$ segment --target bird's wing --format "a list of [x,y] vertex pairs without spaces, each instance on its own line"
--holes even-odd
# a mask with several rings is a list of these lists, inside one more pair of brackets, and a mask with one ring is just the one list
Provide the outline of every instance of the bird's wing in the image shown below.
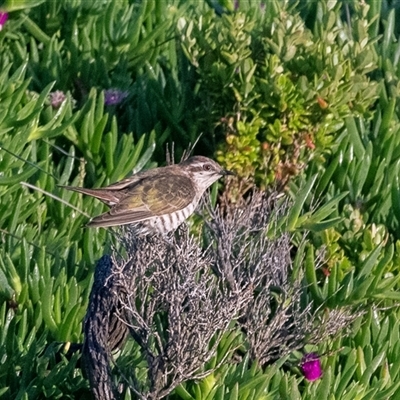
[[106,187],[105,189],[113,191],[118,191],[124,189],[130,189],[128,188],[135,185],[139,182],[146,179],[150,179],[155,176],[160,175],[160,170],[166,170],[166,167],[159,168],[155,168],[139,172],[131,176],[120,181],[114,183]]
[[163,175],[161,176],[154,176],[142,181],[140,185],[135,185],[126,190],[124,197],[106,213],[92,219],[87,226],[109,226],[127,224],[143,221],[155,217],[181,210],[190,204],[193,200],[196,193],[196,189],[190,178],[182,175]]

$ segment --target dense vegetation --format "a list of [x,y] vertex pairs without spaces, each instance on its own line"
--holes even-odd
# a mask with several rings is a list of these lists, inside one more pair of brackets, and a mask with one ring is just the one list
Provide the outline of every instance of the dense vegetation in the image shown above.
[[[279,1],[113,0],[9,1],[0,10],[9,14],[0,31],[0,397],[22,399],[51,398],[89,398],[89,384],[80,369],[80,352],[67,353],[71,343],[82,343],[81,324],[85,314],[96,261],[107,251],[111,239],[105,229],[81,229],[88,217],[100,214],[104,208],[98,201],[61,189],[57,185],[98,186],[109,184],[142,169],[164,164],[166,144],[174,143],[176,160],[202,134],[194,152],[210,156],[237,173],[219,200],[238,204],[254,184],[263,190],[272,186],[292,199],[284,216],[279,216],[269,234],[277,239],[284,231],[291,235],[294,282],[301,281],[304,292],[302,300],[323,315],[341,309],[353,323],[343,330],[327,332],[284,357],[259,363],[246,355],[246,343],[237,343],[241,336],[224,338],[219,351],[232,357],[205,379],[184,382],[169,397],[176,399],[298,399],[400,399],[400,313],[398,309],[400,269],[400,123],[399,119],[400,79],[399,57],[400,9],[396,1]],[[310,383],[302,376],[299,366],[303,351],[320,353],[324,372],[322,378]],[[140,356],[132,340],[123,351],[121,368],[141,363]],[[241,358],[227,351],[229,345],[240,347]],[[127,388],[125,398],[135,398]]]

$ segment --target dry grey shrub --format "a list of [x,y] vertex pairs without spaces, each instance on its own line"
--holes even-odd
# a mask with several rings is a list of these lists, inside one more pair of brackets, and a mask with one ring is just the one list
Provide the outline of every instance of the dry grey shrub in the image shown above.
[[[262,364],[277,358],[303,346],[305,337],[313,331],[311,320],[311,304],[303,306],[301,300],[304,293],[303,276],[291,277],[290,238],[288,234],[276,235],[274,241],[268,238],[278,217],[286,212],[288,205],[284,203],[278,206],[275,197],[260,192],[254,193],[248,203],[239,208],[226,208],[224,215],[208,206],[210,218],[206,219],[213,254],[214,268],[217,274],[236,292],[251,287],[253,295],[244,308],[244,312],[238,323],[246,334],[250,355],[253,360],[257,359]],[[271,214],[275,211],[274,218]]]
[[140,239],[135,236],[134,231],[127,229],[122,240],[128,256],[124,259],[116,256],[113,262],[121,267],[116,276],[118,295],[122,292],[126,294],[122,297],[123,308],[120,315],[126,323],[132,336],[139,345],[146,359],[148,366],[148,382],[143,386],[134,378],[136,395],[155,399],[164,397],[184,380],[202,378],[212,371],[202,371],[201,367],[214,356],[221,338],[230,328],[232,321],[236,319],[252,294],[248,291],[232,292],[220,286],[218,278],[209,271],[210,259],[209,254],[203,251],[186,229],[181,229],[176,236],[168,241],[157,236]]
[[[310,304],[303,304],[307,290],[301,272],[295,276],[291,275],[290,238],[287,234],[277,235],[273,227],[278,217],[286,212],[287,204],[279,204],[275,196],[256,191],[244,204],[226,207],[222,210],[203,203],[203,213],[204,225],[201,240],[190,235],[185,225],[167,238],[156,236],[138,237],[132,228],[125,228],[119,238],[122,248],[113,254],[112,292],[119,305],[114,312],[128,328],[147,362],[147,379],[139,379],[133,368],[126,380],[139,399],[158,399],[164,397],[185,380],[202,378],[214,370],[205,368],[205,364],[217,354],[217,347],[222,337],[233,330],[244,339],[252,359],[264,364],[304,346],[306,341],[314,343],[327,338],[317,336],[323,331],[314,327],[323,321],[329,333],[334,333],[349,322],[349,313],[328,313],[328,318],[318,319]],[[233,352],[226,352],[214,369],[224,362]]]

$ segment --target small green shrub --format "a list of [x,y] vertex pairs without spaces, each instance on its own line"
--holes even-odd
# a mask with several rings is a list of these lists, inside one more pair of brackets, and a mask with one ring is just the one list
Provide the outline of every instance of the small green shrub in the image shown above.
[[350,36],[340,17],[340,3],[332,2],[327,5],[318,4],[319,12],[312,32],[307,28],[300,16],[286,5],[273,1],[265,4],[265,10],[260,9],[261,5],[248,6],[246,13],[239,11],[219,17],[210,12],[202,14],[194,21],[181,18],[179,24],[184,52],[196,70],[199,80],[197,91],[204,108],[202,120],[205,128],[215,135],[215,142],[218,147],[217,158],[229,168],[235,169],[242,177],[252,179],[262,187],[276,180],[286,182],[290,177],[298,174],[312,158],[320,164],[324,162],[324,155],[331,151],[335,138],[343,131],[345,117],[356,114],[366,116],[377,95],[377,83],[370,80],[368,73],[377,68],[377,61],[373,45],[375,38],[368,35],[369,24],[365,9],[360,9],[352,30],[354,37]]

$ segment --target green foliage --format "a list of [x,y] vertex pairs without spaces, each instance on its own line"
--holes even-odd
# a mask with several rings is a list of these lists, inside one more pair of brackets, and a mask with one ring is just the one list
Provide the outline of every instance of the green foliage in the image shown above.
[[343,121],[348,115],[361,114],[368,117],[368,110],[377,95],[377,83],[370,80],[368,73],[377,68],[377,62],[373,44],[375,39],[368,34],[369,25],[365,9],[358,12],[358,19],[354,18],[353,36],[349,35],[347,27],[343,25],[339,12],[341,4],[333,1],[328,4],[318,3],[318,11],[312,33],[298,14],[281,1],[266,2],[264,11],[260,10],[261,5],[248,6],[246,13],[237,12],[216,17],[211,11],[202,15],[195,21],[181,18],[179,22],[184,51],[199,75],[198,96],[206,107],[207,117],[202,119],[209,129],[217,125],[218,159],[228,167],[236,170],[242,177],[254,179],[261,186],[278,180],[286,182],[289,177],[297,174],[309,160],[314,159],[320,164],[324,162],[322,156],[330,150],[333,142],[343,129]]
[[[279,392],[279,387],[276,383],[281,379],[283,375],[279,369],[287,360],[283,359],[273,365],[264,372],[256,363],[250,365],[249,358],[245,357],[240,363],[222,367],[217,373],[210,375],[201,382],[182,385],[174,391],[180,398],[185,400],[208,399],[214,398],[223,399],[255,399],[265,400],[274,398]],[[176,397],[170,396],[174,399]]]
[[365,318],[360,318],[354,329],[354,333],[350,337],[334,342],[332,346],[322,358],[324,374],[321,380],[314,382],[306,382],[295,365],[300,361],[295,357],[282,359],[262,370],[254,363],[250,367],[246,356],[240,363],[226,366],[214,374],[214,378],[207,377],[203,383],[184,384],[174,392],[180,397],[170,396],[174,399],[178,398],[190,400],[214,398],[223,399],[276,399],[280,398],[295,399],[346,399],[350,400],[355,397],[362,399],[375,398],[383,399],[393,398],[400,393],[399,369],[400,365],[396,352],[399,345],[399,316],[398,312],[381,317],[371,310]]
[[[394,101],[383,111],[379,106],[375,113],[374,120],[367,125],[363,119],[346,118],[345,133],[335,145],[333,154],[329,159],[329,165],[324,169],[320,169],[321,178],[316,191],[316,197],[326,193],[329,196],[346,191],[350,194],[346,200],[358,208],[368,222],[381,223],[385,222],[389,229],[395,234],[398,229],[400,215],[398,209],[398,174],[399,156],[397,138],[397,133],[400,126],[398,121],[394,114]],[[310,170],[317,171],[318,166],[313,164]]]
[[[198,132],[190,122],[185,130],[181,125],[187,118],[186,105],[192,95],[180,82],[177,70],[180,60],[177,54],[174,32],[176,21],[186,7],[180,6],[178,1],[162,2],[147,0],[140,2],[118,1],[91,4],[79,1],[71,3],[67,1],[54,2],[48,1],[37,7],[26,4],[9,3],[5,6],[12,12],[7,23],[7,32],[0,32],[0,67],[2,71],[9,68],[13,71],[26,62],[26,74],[31,79],[29,90],[41,93],[46,86],[52,84],[53,90],[62,90],[70,100],[54,113],[57,117],[56,130],[43,126],[32,138],[56,136],[67,128],[69,120],[64,118],[65,126],[60,123],[65,114],[72,118],[70,109],[77,105],[83,115],[87,110],[89,96],[95,101],[93,90],[100,92],[104,89],[115,88],[125,91],[127,96],[122,105],[107,105],[108,122],[102,120],[101,124],[109,125],[114,124],[120,132],[132,132],[137,141],[145,134],[154,130],[157,134],[158,152],[170,140],[178,141],[176,148],[178,156],[198,136]],[[176,140],[176,133],[186,140]],[[80,117],[74,113],[76,119]]]
[[[316,173],[321,177],[313,194],[314,200],[325,203],[345,192],[349,193],[338,205],[332,217],[341,218],[341,222],[334,228],[312,236],[313,243],[308,250],[307,279],[316,301],[321,304],[326,302],[333,307],[339,304],[365,304],[373,299],[384,301],[398,301],[399,250],[398,239],[399,216],[398,209],[398,173],[399,157],[397,135],[400,126],[396,111],[398,107],[398,93],[394,66],[397,62],[397,47],[392,45],[390,38],[394,30],[394,10],[389,15],[389,22],[385,27],[382,44],[376,47],[381,62],[386,57],[380,66],[385,73],[386,79],[380,86],[380,96],[371,120],[367,120],[363,117],[347,117],[344,121],[344,131],[332,145],[332,152],[324,166],[316,162],[311,163],[307,172],[310,180]],[[322,270],[324,274],[316,272],[315,254],[320,253],[322,248],[324,252]],[[311,196],[304,203],[307,208],[312,207]],[[296,187],[292,185],[293,195],[297,192]]]
[[154,133],[143,135],[136,142],[132,135],[119,132],[115,116],[110,116],[104,106],[104,95],[93,88],[79,109],[68,95],[57,110],[50,104],[49,95],[54,83],[49,84],[39,93],[31,91],[32,79],[26,78],[30,68],[29,62],[25,62],[13,72],[11,63],[2,70],[0,88],[0,171],[0,218],[3,236],[1,250],[0,273],[2,309],[1,329],[3,340],[0,346],[2,354],[1,379],[4,396],[11,398],[76,398],[87,391],[87,383],[81,374],[76,374],[77,353],[70,360],[54,361],[59,349],[45,349],[52,342],[81,342],[81,322],[86,311],[93,266],[104,250],[105,232],[81,229],[88,216],[98,214],[103,207],[97,203],[57,188],[58,184],[73,183],[91,185],[99,185],[120,179],[134,171],[139,171],[148,164],[155,147]]
[[[3,398],[24,399],[49,398],[64,398],[73,399],[77,397],[82,398],[88,398],[87,384],[81,373],[77,373],[78,354],[73,355],[69,361],[65,358],[62,344],[55,344],[48,346],[45,333],[40,334],[38,328],[32,326],[28,308],[16,316],[13,309],[7,310],[7,304],[3,303],[0,312],[0,326],[1,330],[0,351],[2,362],[0,366],[0,379],[2,383],[0,396]],[[62,359],[57,361],[57,357]]]
[[[294,202],[270,233],[272,238],[283,231],[291,231],[296,252],[294,276],[304,263],[305,302],[331,310],[343,305],[365,310],[349,336],[322,345],[324,378],[316,382],[306,382],[297,367],[301,354],[260,367],[245,355],[238,363],[231,362],[231,347],[220,348],[218,355],[230,360],[200,382],[184,382],[170,397],[174,399],[266,399],[289,398],[383,399],[400,397],[399,313],[391,307],[399,301],[400,228],[399,49],[400,10],[396,2],[280,1],[251,2],[211,1],[200,5],[195,1],[33,1],[9,1],[2,5],[11,15],[0,33],[0,217],[1,231],[0,262],[0,394],[1,398],[88,398],[88,384],[80,372],[79,354],[68,355],[64,343],[82,341],[81,326],[92,278],[92,266],[105,250],[107,232],[81,229],[87,218],[104,210],[97,201],[56,187],[60,184],[98,186],[111,183],[129,174],[164,161],[163,146],[174,140],[177,156],[204,131],[198,152],[214,154],[224,165],[263,187],[277,180],[286,185],[290,177],[301,175],[286,186]],[[145,376],[145,363],[131,342],[117,361],[122,365],[131,363]],[[111,88],[127,91],[127,96],[119,105],[105,105],[105,90]],[[56,90],[64,91],[65,99],[55,108],[48,95]],[[127,390],[124,398],[136,398]]]

